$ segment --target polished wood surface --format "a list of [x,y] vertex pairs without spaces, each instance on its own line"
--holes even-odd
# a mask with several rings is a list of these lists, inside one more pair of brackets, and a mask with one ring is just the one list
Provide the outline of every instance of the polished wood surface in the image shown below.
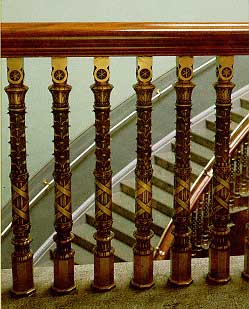
[[121,23],[117,22],[107,23],[1,23],[1,32],[2,57],[37,57],[60,56],[102,56],[106,55],[111,56],[128,56],[142,55],[146,56],[173,55],[238,55],[249,54],[249,27],[248,23],[156,23],[149,22],[143,23]]

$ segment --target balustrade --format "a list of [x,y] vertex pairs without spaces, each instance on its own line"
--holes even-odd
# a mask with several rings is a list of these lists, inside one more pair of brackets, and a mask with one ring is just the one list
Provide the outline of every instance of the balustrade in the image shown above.
[[[110,95],[113,87],[110,82],[109,56],[137,56],[137,83],[134,87],[137,97],[137,152],[135,206],[135,217],[134,274],[130,285],[140,289],[149,288],[154,284],[153,275],[153,249],[151,245],[152,231],[152,189],[151,132],[152,94],[154,87],[152,83],[152,55],[177,55],[177,81],[175,85],[176,97],[176,135],[174,181],[174,239],[171,251],[171,272],[168,283],[175,286],[185,286],[192,283],[191,266],[191,256],[200,256],[209,249],[209,268],[208,281],[214,283],[225,283],[230,280],[229,269],[229,209],[241,206],[241,202],[248,203],[249,180],[248,155],[248,121],[243,123],[239,135],[230,139],[230,117],[233,68],[233,54],[249,54],[249,30],[246,24],[221,25],[213,24],[169,24],[165,23],[123,24],[92,24],[46,24],[2,24],[2,57],[7,57],[8,76],[9,86],[5,88],[9,98],[12,201],[13,216],[12,221],[14,251],[12,255],[13,287],[12,292],[16,295],[29,295],[34,292],[32,254],[30,250],[30,231],[28,185],[28,175],[26,166],[25,111],[24,97],[28,89],[23,83],[24,78],[23,59],[14,57],[32,57],[47,56],[52,57],[52,84],[49,88],[53,98],[54,133],[55,183],[55,236],[56,248],[53,254],[54,264],[54,279],[53,290],[60,294],[68,293],[75,289],[74,276],[74,251],[71,247],[72,234],[71,173],[70,169],[69,146],[68,98],[72,87],[67,84],[67,56],[94,56],[94,84],[90,87],[94,95],[96,162],[94,173],[95,177],[95,222],[94,277],[92,288],[101,291],[106,291],[115,287],[114,274],[114,249],[111,242],[114,236],[112,229],[112,174],[110,158]],[[192,82],[193,72],[193,55],[210,55],[213,54],[223,55],[217,57],[216,116],[215,156],[213,160],[213,172],[210,164],[194,185],[195,191],[190,188],[191,171],[190,160],[190,127],[191,97],[194,86]],[[245,266],[243,277],[248,279],[248,234],[245,243]]]

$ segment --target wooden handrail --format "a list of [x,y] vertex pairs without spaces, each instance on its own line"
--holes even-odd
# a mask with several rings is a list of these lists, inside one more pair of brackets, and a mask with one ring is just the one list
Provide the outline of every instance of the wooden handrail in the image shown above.
[[[213,171],[214,157],[212,157],[208,163],[191,188],[191,194],[190,205],[191,213],[195,209],[196,203],[198,199],[205,189],[211,180]],[[249,113],[241,122],[233,132],[232,132],[230,140],[230,148],[229,153],[231,157],[234,151],[239,145],[247,134],[249,133]],[[160,251],[164,253],[164,257],[166,255],[174,238],[171,233],[174,226],[172,221],[167,227],[163,234],[158,245],[158,250],[155,255],[155,258]]]
[[145,56],[196,55],[240,55],[249,54],[249,27],[248,23],[153,23],[149,22],[143,23],[122,23],[117,22],[113,23],[1,23],[1,29],[2,57],[36,57],[69,56],[73,57],[84,56],[132,56],[141,55]]

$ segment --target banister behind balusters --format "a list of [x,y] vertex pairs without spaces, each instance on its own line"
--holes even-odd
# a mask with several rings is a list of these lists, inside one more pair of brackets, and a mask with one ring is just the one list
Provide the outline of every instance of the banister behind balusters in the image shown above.
[[[192,213],[197,206],[197,202],[200,197],[210,183],[213,175],[214,155],[207,164],[199,176],[193,184],[191,188],[190,209]],[[230,148],[229,153],[231,157],[235,150],[239,146],[245,137],[249,132],[249,113],[231,134],[230,141]],[[155,259],[159,259],[164,258],[167,254],[172,242],[174,238],[171,233],[174,227],[172,220],[164,231],[162,235],[155,254]]]
[[249,28],[248,23],[173,23],[166,22],[126,23],[115,22],[109,23],[68,23],[2,23],[1,35],[2,51],[2,57],[40,57],[63,56],[77,57],[82,56],[132,56],[141,55],[145,56],[206,55],[244,55],[249,54]]

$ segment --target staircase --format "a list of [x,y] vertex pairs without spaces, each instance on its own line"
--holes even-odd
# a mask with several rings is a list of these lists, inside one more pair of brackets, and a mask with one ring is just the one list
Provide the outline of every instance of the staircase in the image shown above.
[[[155,234],[152,240],[152,245],[156,247],[165,228],[169,223],[173,215],[173,210],[174,160],[174,155],[175,143],[171,142],[153,156],[153,224],[152,228]],[[133,261],[133,254],[132,247],[135,241],[132,235],[135,229],[134,221],[135,217],[134,213],[135,211],[135,182],[134,173],[131,173],[122,180],[118,189],[114,190],[113,195],[113,229],[115,237],[111,244],[115,249],[115,262]],[[213,155],[215,128],[215,115],[211,114],[210,116],[196,124],[192,129],[191,158],[192,174],[191,181],[193,183]],[[94,221],[94,209],[91,209],[79,220],[74,224],[73,231],[75,237],[73,241],[73,247],[76,252],[75,259],[75,264],[89,264],[93,263],[93,254],[91,253],[95,245],[95,241],[92,234],[95,232]],[[231,115],[231,131],[235,129],[238,124],[249,112],[249,92],[240,99],[234,102],[233,109]],[[39,265],[43,264],[41,260]]]

